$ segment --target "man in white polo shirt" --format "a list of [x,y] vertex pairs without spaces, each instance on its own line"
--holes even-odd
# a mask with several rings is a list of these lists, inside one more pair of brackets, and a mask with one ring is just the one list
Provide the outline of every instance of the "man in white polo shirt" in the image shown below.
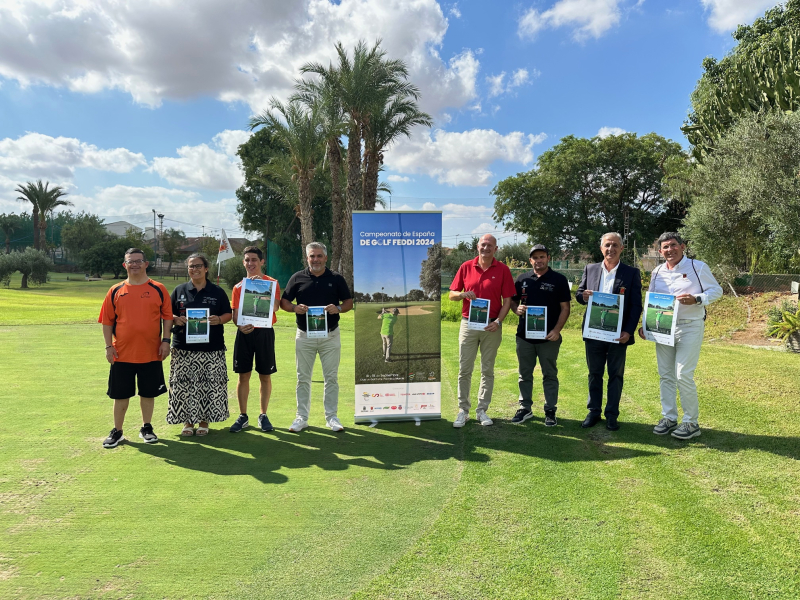
[[[706,264],[685,256],[686,244],[676,232],[666,232],[658,238],[658,249],[667,262],[654,269],[648,291],[663,294],[675,295],[678,301],[678,308],[674,316],[677,320],[675,332],[675,345],[656,344],[656,352],[660,382],[660,395],[662,407],[662,418],[652,431],[662,436],[670,432],[674,438],[687,440],[700,435],[701,431],[698,424],[699,406],[697,391],[693,377],[698,361],[704,334],[705,306],[721,298],[723,291]],[[678,420],[677,395],[678,389],[684,414],[680,426]],[[644,333],[641,327],[638,334],[644,339]]]

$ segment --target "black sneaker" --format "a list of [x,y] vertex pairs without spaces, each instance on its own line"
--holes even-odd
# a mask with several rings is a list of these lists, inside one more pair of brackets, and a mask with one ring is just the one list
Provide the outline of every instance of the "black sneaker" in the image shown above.
[[119,443],[125,439],[123,435],[123,431],[113,428],[110,432],[108,437],[103,441],[103,448],[111,448],[116,447]]
[[158,436],[154,433],[152,425],[149,423],[145,423],[140,430],[139,437],[143,439],[145,443],[154,443],[158,442]]
[[248,416],[245,414],[240,414],[236,421],[230,428],[230,432],[240,432],[244,428],[249,426]]
[[521,423],[533,417],[532,410],[529,408],[521,408],[516,411],[514,416],[511,420],[512,423]]
[[545,410],[545,423],[544,421],[545,426],[552,427],[557,425],[557,420],[555,414],[556,410]]
[[266,414],[260,414],[258,418],[258,423],[260,428],[262,432],[269,432],[275,430],[271,423]]

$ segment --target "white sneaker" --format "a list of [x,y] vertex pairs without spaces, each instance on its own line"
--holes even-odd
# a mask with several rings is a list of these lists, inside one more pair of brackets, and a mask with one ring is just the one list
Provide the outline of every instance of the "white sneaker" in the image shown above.
[[469,418],[469,412],[462,410],[460,410],[453,424],[453,428],[460,428],[465,425]]
[[482,426],[489,426],[493,425],[493,421],[487,416],[486,412],[482,410],[478,410],[476,413],[476,417]]
[[297,417],[292,423],[289,429],[290,432],[298,432],[308,427],[308,421],[300,417]]
[[336,432],[343,431],[344,428],[338,418],[339,417],[331,417],[326,420],[326,424],[332,431]]

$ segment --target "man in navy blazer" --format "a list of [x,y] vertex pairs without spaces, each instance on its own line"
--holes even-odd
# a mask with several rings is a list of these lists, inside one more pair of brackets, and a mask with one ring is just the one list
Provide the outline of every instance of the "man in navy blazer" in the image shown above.
[[619,262],[624,246],[620,233],[610,232],[602,236],[600,245],[604,258],[603,262],[586,265],[576,296],[577,302],[585,305],[594,291],[624,295],[621,334],[616,343],[588,339],[584,338],[588,375],[589,394],[587,406],[589,413],[581,425],[585,428],[594,427],[601,419],[604,371],[608,370],[607,396],[605,412],[607,430],[618,430],[619,403],[622,391],[627,347],[635,343],[634,336],[642,311],[641,277],[639,269]]

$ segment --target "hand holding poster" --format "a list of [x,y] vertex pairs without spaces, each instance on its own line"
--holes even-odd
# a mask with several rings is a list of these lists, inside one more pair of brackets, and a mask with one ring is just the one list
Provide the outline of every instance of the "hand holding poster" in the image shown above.
[[327,323],[327,314],[324,307],[320,306],[309,306],[306,314],[307,338],[328,338]]
[[615,294],[608,294],[594,291],[589,297],[584,325],[583,338],[616,343],[621,334],[624,296]]
[[675,317],[678,306],[676,296],[672,295],[647,292],[645,299],[645,313],[642,325],[645,339],[669,346],[674,346],[674,339],[677,320]]
[[525,339],[545,339],[547,335],[547,308],[542,306],[526,306],[526,318]]
[[268,280],[247,278],[243,280],[238,310],[238,326],[251,324],[256,327],[265,328],[271,328],[274,305],[274,281]]
[[209,309],[186,309],[186,316],[187,320],[186,325],[186,343],[208,343],[210,339]]
[[477,298],[470,301],[469,317],[468,322],[468,329],[479,330],[484,330],[489,322],[489,314],[490,300]]

